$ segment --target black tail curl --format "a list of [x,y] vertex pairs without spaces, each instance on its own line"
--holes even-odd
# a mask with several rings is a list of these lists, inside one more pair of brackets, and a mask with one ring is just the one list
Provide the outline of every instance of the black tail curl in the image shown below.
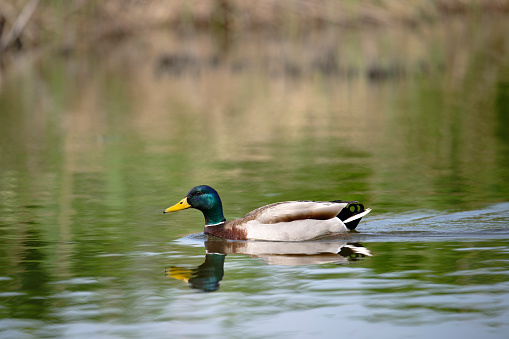
[[[348,205],[344,208],[341,211],[337,216],[340,220],[344,221],[353,216],[365,211],[364,205],[355,201],[349,201],[335,200],[331,202],[344,203],[348,203]],[[344,224],[350,230],[354,230],[360,222],[363,217],[356,219]]]

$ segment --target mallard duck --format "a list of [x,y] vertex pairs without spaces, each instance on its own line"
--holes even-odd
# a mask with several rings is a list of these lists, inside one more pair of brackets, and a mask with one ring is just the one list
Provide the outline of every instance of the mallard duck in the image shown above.
[[209,186],[200,185],[191,189],[186,196],[180,202],[166,209],[163,213],[173,212],[189,208],[199,209],[205,217],[205,226],[204,233],[226,239],[241,240],[295,241],[310,240],[321,236],[345,232],[355,229],[362,217],[369,213],[372,209],[364,209],[363,205],[355,201],[344,201],[338,200],[326,202],[318,201],[296,201],[278,202],[261,207],[250,212],[243,217],[238,219],[227,221],[223,214],[222,202],[216,190]]

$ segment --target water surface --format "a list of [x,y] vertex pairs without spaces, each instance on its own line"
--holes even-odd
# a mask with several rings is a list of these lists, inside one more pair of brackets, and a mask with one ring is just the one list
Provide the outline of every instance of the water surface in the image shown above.
[[[114,49],[96,53],[52,54],[35,62],[27,58],[5,75],[0,92],[0,329],[1,338],[204,338],[335,338],[342,334],[359,338],[448,336],[504,338],[508,332],[509,304],[509,138],[509,42],[502,22],[490,20],[468,24],[453,22],[413,30],[335,31],[294,39],[258,37],[230,41],[229,50],[209,35],[183,39],[164,33],[154,37],[121,43]],[[304,244],[229,242],[204,237],[202,215],[193,209],[163,216],[162,211],[182,198],[196,184],[210,184],[220,192],[228,219],[241,216],[253,209],[272,202],[299,199],[326,200],[358,200],[373,209],[354,232]]]

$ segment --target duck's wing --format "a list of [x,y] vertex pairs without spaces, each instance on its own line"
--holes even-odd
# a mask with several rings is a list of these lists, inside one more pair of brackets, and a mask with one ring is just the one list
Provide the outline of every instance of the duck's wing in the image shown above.
[[340,213],[342,209],[348,205],[348,202],[327,202],[305,201],[288,201],[286,202],[280,202],[264,206],[250,212],[243,218],[246,221],[251,220],[255,220],[263,224],[272,224],[282,222],[287,222],[310,219],[325,220],[336,217]]

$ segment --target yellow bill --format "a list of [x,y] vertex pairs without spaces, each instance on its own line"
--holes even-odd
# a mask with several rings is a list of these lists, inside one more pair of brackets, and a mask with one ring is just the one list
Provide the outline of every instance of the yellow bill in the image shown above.
[[165,213],[177,211],[189,208],[192,206],[187,202],[187,197],[186,197],[176,204],[166,209],[163,213]]

